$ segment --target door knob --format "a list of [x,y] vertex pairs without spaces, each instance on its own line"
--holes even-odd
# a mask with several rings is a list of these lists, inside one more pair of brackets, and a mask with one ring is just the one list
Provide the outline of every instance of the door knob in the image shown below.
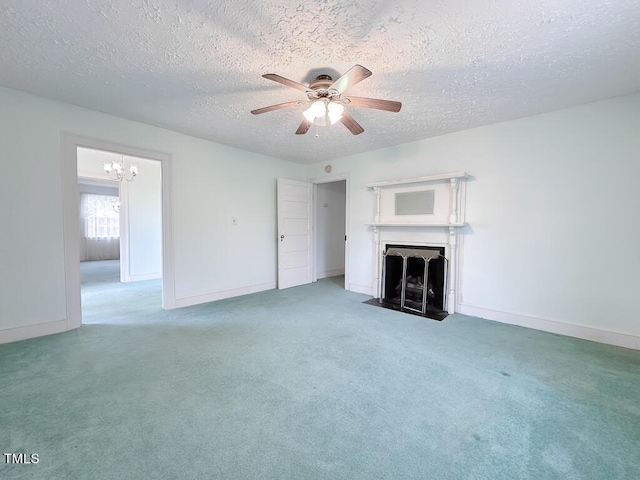
[[280,237],[280,241],[283,241],[284,237],[284,235],[281,235]]

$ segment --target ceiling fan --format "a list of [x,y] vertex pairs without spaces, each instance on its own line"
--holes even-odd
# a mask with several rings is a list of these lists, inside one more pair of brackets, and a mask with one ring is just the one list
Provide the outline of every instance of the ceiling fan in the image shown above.
[[335,81],[328,75],[319,75],[314,82],[307,86],[275,74],[267,74],[261,75],[265,78],[299,90],[305,92],[308,100],[293,101],[269,106],[250,111],[254,114],[260,114],[280,109],[302,105],[311,105],[303,112],[304,118],[295,134],[306,134],[312,124],[324,126],[328,123],[333,124],[340,120],[353,135],[358,135],[364,131],[361,125],[343,108],[348,105],[394,112],[399,112],[402,106],[401,102],[362,97],[344,96],[342,95],[352,86],[372,75],[371,71],[360,65],[356,65]]

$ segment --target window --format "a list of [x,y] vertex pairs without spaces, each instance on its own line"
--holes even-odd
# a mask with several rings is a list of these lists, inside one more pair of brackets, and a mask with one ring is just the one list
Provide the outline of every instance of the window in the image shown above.
[[114,207],[118,199],[116,196],[91,194],[83,193],[81,196],[81,215],[84,220],[84,234],[85,238],[119,238],[119,214]]

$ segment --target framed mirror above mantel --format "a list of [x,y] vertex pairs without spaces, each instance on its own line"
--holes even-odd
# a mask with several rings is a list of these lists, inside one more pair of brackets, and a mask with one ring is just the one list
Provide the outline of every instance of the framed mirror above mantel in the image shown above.
[[375,298],[381,298],[383,267],[383,261],[388,245],[443,247],[448,264],[447,299],[446,306],[448,313],[455,313],[457,304],[459,252],[457,246],[461,228],[467,225],[465,218],[466,182],[470,175],[465,172],[450,173],[419,177],[370,183],[365,186],[375,192],[375,212],[374,221],[366,224],[374,229],[374,267],[373,289]]

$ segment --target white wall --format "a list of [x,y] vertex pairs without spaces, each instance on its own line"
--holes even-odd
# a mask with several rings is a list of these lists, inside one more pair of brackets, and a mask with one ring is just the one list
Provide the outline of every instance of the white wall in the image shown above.
[[316,184],[316,242],[317,262],[316,266],[317,278],[322,278],[344,274],[345,262],[345,234],[346,181]]
[[[307,178],[304,166],[232,148],[143,124],[0,87],[0,164],[4,173],[0,178],[0,201],[12,207],[1,210],[0,256],[3,264],[0,273],[0,342],[64,330],[67,318],[61,170],[64,161],[61,150],[61,131],[171,154],[174,268],[175,294],[174,303],[178,306],[254,290],[269,288],[275,286],[275,179],[280,176],[296,179]],[[252,269],[237,268],[241,258],[252,265]],[[231,216],[239,219],[239,226],[231,226]],[[43,235],[47,237],[47,249],[40,246]]]
[[128,234],[128,268],[124,269],[129,273],[125,281],[136,281],[162,277],[162,213],[161,190],[161,166],[160,162],[138,158],[129,160],[138,167],[139,173],[133,182],[123,184],[123,205],[126,210],[126,219]]
[[[374,219],[374,195],[363,186],[370,182],[466,170],[472,177],[468,183],[466,218],[470,226],[464,230],[462,250],[462,286],[459,301],[464,312],[498,320],[607,341],[611,339],[609,332],[618,332],[615,342],[640,348],[640,326],[635,299],[640,282],[640,233],[636,211],[640,201],[640,134],[640,93],[564,110],[456,133],[332,161],[333,173],[350,173],[351,196],[350,267],[351,289],[372,292],[372,231],[363,224]],[[315,164],[309,170],[309,177],[322,177],[323,164]]]

